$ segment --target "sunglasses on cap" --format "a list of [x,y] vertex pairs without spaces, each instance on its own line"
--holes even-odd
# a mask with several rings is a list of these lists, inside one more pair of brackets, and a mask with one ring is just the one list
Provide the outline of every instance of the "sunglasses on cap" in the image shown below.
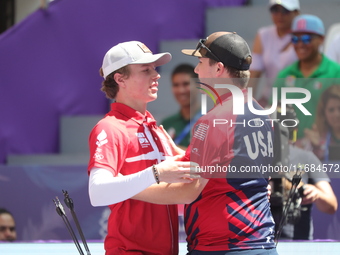
[[191,54],[193,55],[198,51],[199,53],[202,48],[206,50],[212,57],[215,60],[219,62],[223,62],[207,47],[206,47],[204,43],[205,43],[207,39],[200,39],[197,45],[195,51]]
[[280,13],[286,15],[290,13],[291,11],[288,10],[283,7],[282,7],[278,5],[274,5],[276,6],[272,6],[270,9],[270,11],[272,14],[276,14]]
[[316,35],[304,34],[300,36],[293,35],[291,39],[291,41],[293,44],[297,44],[300,40],[303,44],[307,44],[311,43],[311,42],[314,37],[316,37]]

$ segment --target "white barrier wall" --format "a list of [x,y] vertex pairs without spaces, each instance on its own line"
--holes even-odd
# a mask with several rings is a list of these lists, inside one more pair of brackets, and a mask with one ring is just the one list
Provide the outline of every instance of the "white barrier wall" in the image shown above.
[[[38,255],[42,254],[57,255],[63,254],[64,255],[71,255],[78,254],[77,250],[74,244],[70,242],[63,242],[61,243],[0,243],[0,254],[12,255],[33,254]],[[277,250],[280,255],[290,255],[294,254],[305,255],[338,255],[340,248],[340,243],[336,242],[283,242],[278,244]],[[95,242],[89,242],[88,245],[90,251],[92,255],[103,255],[104,253],[103,243]],[[179,255],[186,255],[186,243],[179,243]],[[83,249],[84,253],[85,251],[84,247]]]

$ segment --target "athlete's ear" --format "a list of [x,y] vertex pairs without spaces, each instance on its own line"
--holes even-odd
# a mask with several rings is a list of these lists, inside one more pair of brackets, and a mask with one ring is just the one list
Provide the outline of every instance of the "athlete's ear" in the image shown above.
[[220,76],[224,71],[224,64],[221,62],[217,62],[217,67],[216,71],[218,76]]
[[123,74],[117,73],[115,73],[113,79],[114,77],[114,79],[119,86],[125,87],[125,80]]

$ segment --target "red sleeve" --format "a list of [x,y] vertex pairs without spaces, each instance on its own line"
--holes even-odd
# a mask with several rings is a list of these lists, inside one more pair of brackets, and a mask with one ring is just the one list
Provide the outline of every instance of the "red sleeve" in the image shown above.
[[104,119],[97,124],[93,129],[90,134],[89,141],[90,154],[90,158],[88,168],[88,175],[91,168],[95,167],[102,168],[106,169],[112,172],[115,177],[120,171],[121,167],[124,162],[126,155],[128,144],[128,136],[125,132],[124,128],[120,125],[116,123],[112,123]]
[[181,160],[182,161],[190,161],[190,144],[187,148],[184,156]]

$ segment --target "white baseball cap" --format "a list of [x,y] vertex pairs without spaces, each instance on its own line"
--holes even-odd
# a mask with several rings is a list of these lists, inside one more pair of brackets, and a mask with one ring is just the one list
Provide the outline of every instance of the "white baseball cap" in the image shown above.
[[290,11],[299,10],[300,10],[300,5],[299,0],[269,0],[269,7],[271,7],[275,5],[280,5],[286,9]]
[[120,43],[113,47],[105,54],[102,65],[103,75],[104,73],[104,80],[111,73],[120,68],[130,64],[144,64],[155,63],[155,66],[160,66],[165,64],[169,62],[172,58],[170,53],[166,52],[165,53],[153,54],[148,47],[144,44],[138,41],[130,41],[126,42]]

